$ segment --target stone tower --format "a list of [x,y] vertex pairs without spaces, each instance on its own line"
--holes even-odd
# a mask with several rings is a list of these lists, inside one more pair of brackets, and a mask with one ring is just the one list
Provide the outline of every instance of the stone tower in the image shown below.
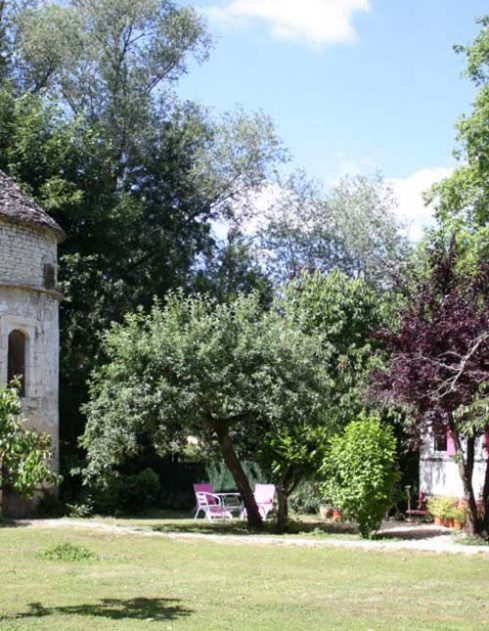
[[[21,395],[24,414],[33,429],[51,434],[53,440],[54,458],[53,466],[57,471],[59,462],[58,447],[58,406],[59,336],[58,313],[61,296],[57,290],[57,243],[65,237],[62,229],[31,199],[24,194],[9,177],[0,170],[0,384],[4,385],[17,375],[22,375]],[[10,493],[3,493],[2,512],[13,516],[25,516],[32,506]]]

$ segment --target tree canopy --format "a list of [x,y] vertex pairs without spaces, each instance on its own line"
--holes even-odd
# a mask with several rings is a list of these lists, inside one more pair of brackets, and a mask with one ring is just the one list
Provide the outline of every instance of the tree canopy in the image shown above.
[[83,441],[88,453],[88,465],[84,473],[87,481],[101,480],[126,458],[140,450],[142,436],[149,436],[160,453],[181,448],[190,434],[203,443],[216,442],[243,498],[251,526],[260,527],[261,521],[248,481],[239,460],[262,443],[265,434],[313,422],[323,410],[323,392],[329,384],[324,369],[324,353],[314,339],[301,332],[291,319],[276,310],[264,312],[257,295],[239,296],[232,304],[218,304],[205,297],[187,298],[174,293],[163,306],[155,305],[148,316],[142,312],[126,317],[125,324],[115,325],[104,335],[104,352],[109,362],[93,373],[90,389],[90,400],[86,407],[88,421]]
[[9,173],[48,210],[63,228],[68,238],[59,248],[59,279],[65,299],[61,306],[61,419],[62,443],[72,447],[85,422],[78,412],[87,395],[86,381],[93,364],[100,360],[99,332],[140,306],[149,310],[154,298],[178,287],[190,292],[203,287],[202,270],[206,269],[207,288],[222,299],[240,289],[266,286],[258,269],[246,274],[247,258],[236,266],[231,260],[244,254],[220,247],[213,233],[213,223],[222,217],[237,224],[250,210],[248,195],[265,184],[286,155],[269,118],[261,114],[247,114],[239,110],[217,116],[195,103],[178,101],[174,87],[192,59],[205,60],[211,45],[204,21],[193,8],[165,0],[137,0],[130,2],[71,0],[67,2],[27,2],[1,3],[1,44],[6,52],[0,82],[0,168]]
[[285,279],[298,274],[303,270],[316,270],[327,273],[337,269],[353,278],[361,278],[373,287],[382,288],[394,286],[398,283],[409,251],[409,245],[402,233],[402,227],[395,214],[396,203],[391,189],[380,175],[344,177],[326,196],[321,188],[304,175],[299,173],[289,179],[277,193],[266,214],[266,220],[260,233],[261,245],[266,257],[270,273],[277,278]]
[[489,466],[486,467],[483,500],[485,517],[479,514],[473,484],[475,438],[483,432],[487,424],[487,389],[489,382],[489,282],[487,263],[480,267],[477,274],[463,278],[457,273],[454,243],[447,252],[441,246],[433,252],[430,276],[420,282],[410,305],[402,311],[400,329],[389,330],[378,333],[392,356],[387,371],[377,373],[376,377],[379,390],[387,401],[407,406],[410,428],[418,437],[449,432],[455,444],[461,476],[470,511],[470,527],[479,533],[488,517],[489,479]]

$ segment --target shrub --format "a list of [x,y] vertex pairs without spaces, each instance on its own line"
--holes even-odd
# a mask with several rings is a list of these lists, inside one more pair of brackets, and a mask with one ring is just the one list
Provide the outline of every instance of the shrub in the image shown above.
[[297,513],[310,514],[317,514],[321,505],[324,501],[323,485],[319,482],[307,481],[303,481],[298,487],[290,499],[290,508]]
[[396,442],[392,429],[382,424],[379,418],[375,416],[369,417],[362,415],[358,420],[350,423],[342,435],[333,438],[324,468],[328,478],[325,488],[326,495],[331,498],[334,504],[343,511],[345,517],[356,521],[362,537],[368,537],[379,527],[386,512],[393,505],[396,492],[396,486],[400,478],[396,457]]
[[160,487],[159,475],[149,467],[135,474],[114,476],[106,479],[106,485],[94,491],[92,496],[88,498],[88,505],[92,506],[92,511],[103,514],[138,513],[149,507],[156,500]]
[[151,468],[147,468],[134,475],[130,475],[122,477],[119,493],[119,504],[121,509],[125,512],[140,512],[149,506],[155,500],[160,488],[159,478],[156,472]]
[[38,553],[39,557],[46,560],[68,561],[73,562],[91,560],[97,560],[99,559],[98,555],[83,547],[76,544],[68,543],[63,543],[44,551]]
[[67,511],[65,506],[56,493],[49,490],[44,490],[42,497],[35,509],[35,516],[38,518],[52,518],[61,517],[65,515]]
[[457,498],[453,497],[438,496],[430,497],[427,503],[427,508],[430,514],[431,514],[435,517],[442,519],[446,519],[454,517],[453,513],[457,506]]

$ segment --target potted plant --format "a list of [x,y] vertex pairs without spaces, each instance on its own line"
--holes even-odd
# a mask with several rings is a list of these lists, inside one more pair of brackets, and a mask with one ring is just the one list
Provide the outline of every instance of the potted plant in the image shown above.
[[340,509],[336,508],[334,508],[332,514],[333,520],[336,522],[338,522],[342,520],[342,512]]
[[434,518],[435,525],[441,525],[449,527],[453,526],[453,520],[452,513],[457,503],[456,498],[446,497],[434,497],[429,499],[427,504],[428,510],[433,516]]
[[453,525],[455,529],[461,530],[464,528],[464,524],[466,517],[466,510],[463,505],[459,504],[459,505],[455,507],[452,511]]
[[441,498],[437,497],[430,497],[427,502],[427,509],[432,516],[434,520],[434,524],[438,526],[442,525],[442,518],[441,514],[442,514],[441,504],[440,502]]
[[334,510],[332,505],[325,503],[320,505],[319,510],[320,516],[322,520],[326,520],[332,517],[333,515],[333,510]]

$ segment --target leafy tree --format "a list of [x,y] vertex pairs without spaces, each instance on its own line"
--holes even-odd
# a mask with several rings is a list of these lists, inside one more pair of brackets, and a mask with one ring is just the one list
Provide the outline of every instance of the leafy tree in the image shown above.
[[218,247],[208,251],[197,261],[193,285],[197,292],[208,294],[216,298],[217,302],[233,302],[241,292],[247,294],[257,290],[264,305],[268,305],[272,302],[273,292],[273,284],[264,272],[254,254],[251,242],[235,227],[229,230],[225,241],[219,243]]
[[378,341],[372,338],[371,333],[393,321],[398,297],[389,292],[380,296],[362,279],[353,279],[336,270],[329,274],[304,273],[289,285],[286,300],[286,309],[305,333],[316,337],[327,352],[325,367],[331,384],[325,404],[327,416],[336,423],[338,428],[343,427],[369,403],[362,394],[374,366],[381,364],[381,358],[375,352],[380,346]]
[[411,305],[401,312],[400,329],[381,331],[378,335],[392,355],[388,370],[376,375],[377,385],[386,400],[406,406],[409,413],[408,421],[411,429],[418,437],[450,432],[456,447],[458,464],[469,509],[468,527],[477,533],[487,526],[489,515],[489,464],[486,469],[483,493],[483,518],[479,516],[473,484],[475,440],[487,425],[487,386],[489,382],[489,280],[487,264],[480,265],[477,273],[462,278],[457,271],[455,248],[453,244],[448,251],[439,246],[432,254],[431,275],[420,282]]
[[387,510],[393,506],[396,487],[400,477],[396,460],[396,441],[391,427],[382,424],[378,417],[360,416],[358,420],[351,422],[342,435],[333,437],[325,464],[325,472],[328,478],[326,492],[336,506],[342,509],[346,516],[357,522],[362,537],[368,537],[378,529]]
[[434,202],[440,224],[450,239],[454,233],[458,244],[459,254],[458,265],[473,271],[477,268],[478,262],[488,257],[489,249],[489,120],[489,16],[484,16],[478,20],[481,30],[475,40],[466,46],[455,46],[456,52],[464,55],[467,62],[466,75],[478,89],[470,114],[461,117],[457,123],[458,137],[458,146],[454,154],[461,164],[449,177],[434,186],[427,196],[428,201]]
[[[97,333],[141,305],[150,310],[154,295],[161,295],[179,286],[191,291],[198,287],[198,260],[212,258],[217,249],[212,234],[212,221],[222,218],[238,221],[249,209],[247,193],[266,182],[284,155],[269,118],[237,111],[214,119],[208,111],[191,103],[180,104],[173,89],[191,57],[205,59],[210,43],[203,21],[194,10],[163,0],[138,0],[131,2],[76,0],[69,2],[21,3],[2,25],[17,62],[0,92],[0,166],[22,184],[58,221],[69,237],[60,247],[60,279],[65,299],[61,307],[61,426],[63,443],[73,444],[85,425],[78,409],[87,396],[86,381],[93,364],[99,361],[100,345]],[[215,296],[233,290],[231,277],[215,290]],[[251,270],[246,285],[254,282]],[[255,273],[257,285],[264,281]]]
[[381,287],[391,286],[397,282],[409,251],[407,240],[402,236],[401,227],[395,215],[395,202],[392,191],[379,175],[345,177],[327,196],[303,175],[299,173],[287,182],[267,213],[267,219],[261,233],[262,248],[268,258],[268,266],[274,276],[281,279],[296,275],[303,269],[316,270],[327,273],[337,269],[354,278],[363,278],[370,286]]
[[185,74],[189,53],[199,60],[205,59],[209,50],[210,40],[202,19],[193,8],[178,6],[170,0],[71,0],[67,2],[48,2],[20,13],[17,19],[16,47],[19,53],[18,78],[23,88],[33,92],[46,89],[55,94],[76,114],[82,113],[90,119],[99,121],[111,137],[113,154],[122,172],[126,165],[127,151],[141,141],[140,134],[150,124],[152,92]]
[[322,393],[326,383],[322,366],[322,355],[315,340],[301,332],[287,317],[274,310],[265,314],[256,295],[239,296],[234,303],[219,305],[206,297],[186,298],[179,294],[170,296],[164,307],[156,305],[149,316],[141,312],[127,317],[123,325],[114,325],[104,337],[104,350],[109,362],[94,372],[90,388],[90,400],[86,407],[88,421],[83,441],[89,457],[84,479],[89,483],[104,480],[126,457],[136,454],[147,436],[159,451],[177,450],[183,446],[188,435],[196,436],[203,444],[216,441],[245,504],[250,525],[259,529],[261,520],[248,480],[243,471],[237,451],[242,459],[261,442],[266,433],[283,426],[285,417],[292,424],[299,425],[315,417],[322,406]]
[[31,497],[36,487],[42,483],[53,484],[58,483],[58,476],[53,473],[49,466],[48,462],[51,455],[51,440],[48,434],[42,434],[26,429],[24,420],[21,415],[21,407],[17,389],[13,387],[2,387],[0,391],[0,500],[2,491],[7,486],[27,498]]
[[295,423],[296,413],[289,409],[284,409],[285,417],[281,426],[276,424],[270,432],[266,434],[260,442],[257,457],[263,470],[268,473],[270,479],[276,486],[278,502],[277,525],[279,531],[285,531],[288,517],[288,504],[289,498],[301,482],[317,476],[323,463],[328,445],[334,426],[327,423],[321,423],[321,418],[311,418],[299,423]]

